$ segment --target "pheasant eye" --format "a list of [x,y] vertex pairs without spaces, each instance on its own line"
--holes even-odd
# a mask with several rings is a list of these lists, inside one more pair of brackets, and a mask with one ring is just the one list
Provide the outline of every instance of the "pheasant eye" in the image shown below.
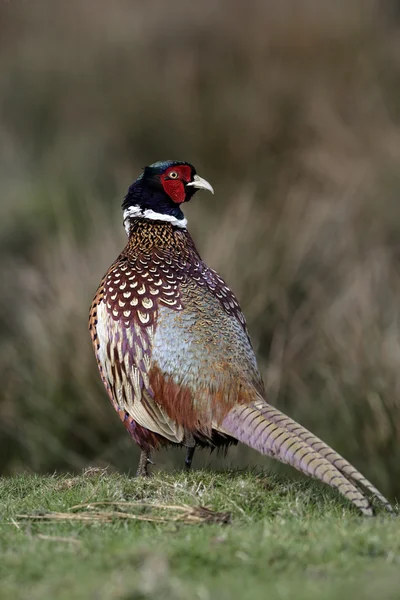
[[169,176],[169,178],[173,179],[177,179],[178,177],[178,173],[175,171],[171,171],[173,172],[170,172],[168,176]]

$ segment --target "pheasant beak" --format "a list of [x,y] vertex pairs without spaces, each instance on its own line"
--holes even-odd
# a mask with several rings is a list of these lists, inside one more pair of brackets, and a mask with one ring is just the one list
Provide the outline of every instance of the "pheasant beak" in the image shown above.
[[192,186],[198,189],[202,189],[207,190],[214,194],[214,192],[213,188],[209,182],[197,175],[194,175],[193,181],[186,184],[186,186]]

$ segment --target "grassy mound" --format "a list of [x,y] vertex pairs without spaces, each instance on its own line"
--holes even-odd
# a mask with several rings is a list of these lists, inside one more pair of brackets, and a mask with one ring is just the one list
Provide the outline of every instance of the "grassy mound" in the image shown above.
[[380,513],[373,519],[363,518],[332,491],[313,481],[296,482],[263,472],[227,471],[219,474],[204,470],[190,473],[157,474],[148,480],[139,480],[92,468],[78,476],[41,476],[22,475],[0,480],[0,575],[2,599],[28,598],[32,599],[109,598],[137,599],[158,598],[177,600],[189,598],[203,600],[285,598],[307,599],[364,597],[397,598],[400,581],[400,520]]

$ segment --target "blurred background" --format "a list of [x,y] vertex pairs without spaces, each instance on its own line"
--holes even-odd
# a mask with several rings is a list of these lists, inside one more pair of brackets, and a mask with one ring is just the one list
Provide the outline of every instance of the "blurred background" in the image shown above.
[[[9,1],[0,4],[0,382],[0,473],[72,471],[94,464],[126,471],[135,470],[138,453],[109,403],[98,374],[87,331],[87,310],[101,277],[125,244],[120,205],[127,188],[145,165],[164,158],[190,161],[214,185],[216,196],[201,194],[186,208],[190,229],[205,260],[222,274],[238,296],[247,318],[270,400],[332,445],[389,495],[400,495],[400,9],[395,0],[305,0],[257,1],[225,0],[71,1]],[[231,450],[226,458],[197,453],[194,465],[272,464],[242,447]],[[157,456],[157,468],[182,467],[183,451],[166,451]]]

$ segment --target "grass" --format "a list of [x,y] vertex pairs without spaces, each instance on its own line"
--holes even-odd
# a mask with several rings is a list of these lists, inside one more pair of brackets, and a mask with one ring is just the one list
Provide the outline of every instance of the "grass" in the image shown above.
[[[400,582],[400,520],[380,513],[373,519],[363,518],[332,491],[313,481],[293,481],[266,472],[230,471],[219,473],[203,470],[187,473],[157,474],[147,481],[92,468],[77,476],[40,476],[23,474],[0,480],[0,575],[2,599],[124,598],[209,599],[308,598],[364,597],[397,598]],[[163,515],[167,522],[148,522],[116,517],[92,521],[42,521],[34,517],[52,512],[91,516],[93,512],[89,504],[102,501],[152,504],[152,509],[131,504],[95,506],[96,511],[115,511],[152,518]],[[187,525],[172,519],[176,511],[160,509],[160,505],[186,506],[190,507],[207,506],[213,511],[230,515],[230,523],[195,521]],[[84,507],[70,509],[83,503]],[[20,518],[21,513],[31,518]]]

